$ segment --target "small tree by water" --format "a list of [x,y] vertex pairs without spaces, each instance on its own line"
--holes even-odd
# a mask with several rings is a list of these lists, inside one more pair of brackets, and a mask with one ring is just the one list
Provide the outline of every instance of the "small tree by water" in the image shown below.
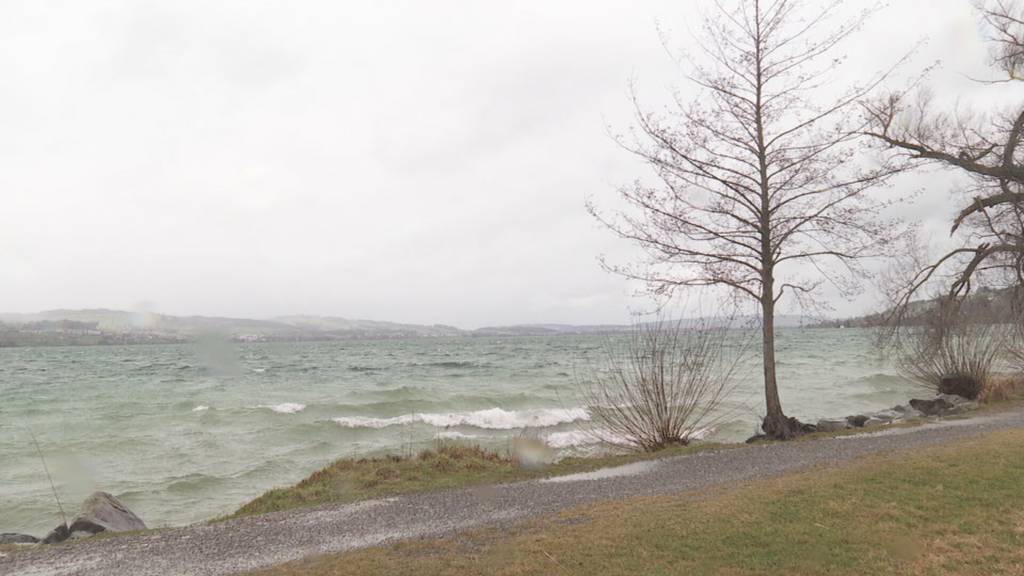
[[592,213],[618,235],[641,246],[647,258],[638,265],[609,265],[616,272],[646,282],[658,296],[667,296],[684,287],[718,287],[758,307],[761,320],[765,417],[761,426],[767,436],[783,440],[802,433],[803,425],[783,412],[776,375],[775,310],[787,300],[805,305],[823,283],[830,283],[844,293],[851,294],[862,271],[856,264],[860,259],[890,253],[902,228],[880,216],[882,205],[867,193],[883,185],[903,167],[897,156],[873,165],[863,158],[864,127],[858,106],[889,74],[884,70],[858,84],[845,83],[836,73],[844,58],[836,48],[860,29],[871,9],[843,22],[843,7],[855,4],[834,0],[824,2],[732,0],[712,3],[699,35],[698,58],[682,58],[680,63],[695,94],[663,114],[644,111],[638,103],[636,138],[620,138],[621,144],[651,166],[657,178],[652,185],[641,182],[620,189],[626,210],[607,216],[592,206]]

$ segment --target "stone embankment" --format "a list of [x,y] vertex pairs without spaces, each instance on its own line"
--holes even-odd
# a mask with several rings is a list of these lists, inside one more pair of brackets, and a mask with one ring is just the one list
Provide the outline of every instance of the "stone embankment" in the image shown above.
[[971,411],[979,407],[977,402],[961,396],[950,394],[941,394],[932,399],[911,399],[907,405],[900,405],[885,410],[847,416],[843,418],[819,420],[814,426],[814,430],[820,432],[832,432],[857,428],[870,428],[894,424],[924,418],[933,418],[961,414]]

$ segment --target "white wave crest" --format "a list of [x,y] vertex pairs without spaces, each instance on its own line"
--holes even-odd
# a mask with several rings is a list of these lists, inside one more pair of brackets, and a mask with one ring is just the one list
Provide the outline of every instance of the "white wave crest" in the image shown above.
[[275,405],[261,405],[258,407],[269,409],[276,413],[285,414],[291,414],[300,412],[306,408],[306,404],[296,403],[282,403]]
[[355,416],[333,418],[334,422],[347,428],[384,428],[392,426],[422,423],[441,428],[456,426],[467,426],[485,429],[506,430],[533,427],[548,427],[566,423],[589,420],[589,415],[584,408],[558,409],[538,409],[515,411],[510,411],[499,408],[457,413],[417,413],[388,418],[376,418]]
[[202,412],[206,411],[210,409],[210,407],[206,405],[199,405],[192,409],[193,412]]
[[599,444],[605,441],[604,437],[593,431],[587,430],[574,430],[548,434],[544,439],[545,444],[552,448],[558,449]]
[[457,431],[451,430],[446,430],[438,433],[437,437],[441,439],[456,440],[464,440],[475,439],[479,437],[471,434],[465,434]]

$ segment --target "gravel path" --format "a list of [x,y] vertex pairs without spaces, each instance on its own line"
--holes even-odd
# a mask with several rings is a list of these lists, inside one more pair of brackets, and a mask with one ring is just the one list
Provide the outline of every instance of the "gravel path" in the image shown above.
[[674,493],[803,470],[813,466],[838,464],[864,455],[890,452],[952,442],[1001,429],[1024,428],[1024,408],[965,420],[948,420],[915,428],[889,429],[871,434],[794,443],[753,446],[670,458],[559,478],[410,495],[381,500],[276,513],[210,525],[197,525],[147,534],[40,548],[0,557],[0,575],[63,575],[92,574],[141,576],[160,575],[179,576],[232,574],[314,555],[344,551],[411,538],[443,535],[470,528],[508,524],[587,503],[638,496]]

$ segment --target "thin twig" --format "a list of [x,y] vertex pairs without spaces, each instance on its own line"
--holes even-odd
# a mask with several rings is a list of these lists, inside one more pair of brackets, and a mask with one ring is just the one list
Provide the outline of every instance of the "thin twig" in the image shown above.
[[551,555],[547,552],[541,548],[542,555],[543,554],[557,566],[562,570],[567,573],[572,574],[572,572]]
[[43,467],[56,502],[64,525],[67,526],[67,519],[61,502],[50,473],[44,456],[42,452],[37,439],[30,427],[26,426],[26,428],[32,440]]

